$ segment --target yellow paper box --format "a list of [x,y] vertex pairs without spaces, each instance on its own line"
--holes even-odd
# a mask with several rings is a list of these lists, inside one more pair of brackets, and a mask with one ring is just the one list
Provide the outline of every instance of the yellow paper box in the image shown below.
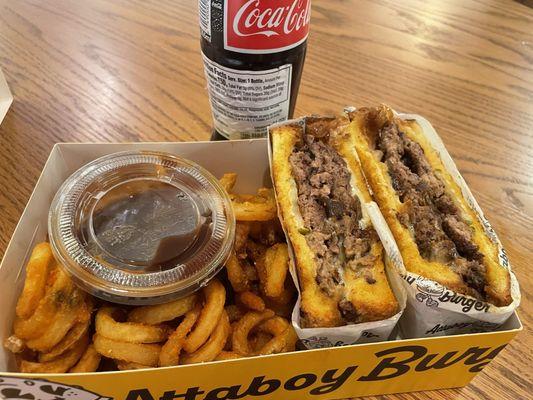
[[[487,364],[491,361],[522,328],[518,317],[514,313],[498,332],[384,342],[314,350],[193,365],[143,370],[78,374],[24,374],[9,372],[16,370],[14,357],[4,349],[0,350],[0,399],[53,400],[70,399],[83,400],[112,399],[139,400],[165,400],[182,399],[191,400],[256,398],[267,399],[329,399],[464,386]],[[223,142],[110,144],[58,144],[54,148],[12,238],[0,267],[0,307],[1,313],[0,331],[2,341],[10,335],[15,304],[24,280],[23,268],[34,245],[46,238],[48,208],[57,189],[69,175],[84,164],[103,155],[119,151],[144,149],[170,152],[190,159],[202,165],[218,176],[230,171],[240,173],[236,191],[250,192],[269,182],[267,146],[266,140]]]

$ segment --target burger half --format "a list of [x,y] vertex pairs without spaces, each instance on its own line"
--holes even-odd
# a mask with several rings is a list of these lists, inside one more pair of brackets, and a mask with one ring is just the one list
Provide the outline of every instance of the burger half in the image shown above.
[[512,301],[510,290],[510,273],[499,262],[497,243],[488,236],[476,213],[463,195],[462,191],[445,167],[438,153],[432,146],[416,121],[403,120],[395,116],[387,106],[374,108],[363,108],[348,114],[351,120],[350,131],[366,178],[397,243],[406,267],[410,271],[437,282],[456,292],[500,306],[509,305]]
[[290,123],[270,129],[272,148],[272,173],[280,217],[294,251],[295,262],[301,290],[301,327],[331,327],[386,319],[398,312],[398,304],[389,284],[385,271],[383,247],[361,203],[371,200],[355,154],[355,147],[348,130],[349,120],[344,117],[307,117],[304,124]]

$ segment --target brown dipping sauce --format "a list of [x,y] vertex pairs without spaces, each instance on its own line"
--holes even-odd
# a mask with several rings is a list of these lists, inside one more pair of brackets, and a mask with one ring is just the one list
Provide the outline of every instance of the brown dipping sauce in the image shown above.
[[107,192],[95,205],[92,215],[92,220],[86,225],[86,229],[93,229],[93,235],[84,235],[86,239],[92,237],[102,260],[117,266],[123,266],[131,272],[149,272],[166,270],[174,267],[188,257],[209,240],[212,228],[211,209],[198,209],[200,202],[194,201],[193,195],[173,185],[161,181],[144,179],[130,181],[116,186]]

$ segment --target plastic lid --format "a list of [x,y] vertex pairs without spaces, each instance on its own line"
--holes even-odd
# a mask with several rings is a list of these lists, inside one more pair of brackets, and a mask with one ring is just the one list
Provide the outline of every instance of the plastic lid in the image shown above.
[[153,304],[185,296],[205,285],[220,269],[226,260],[232,247],[235,230],[235,221],[229,197],[213,175],[195,163],[166,153],[142,151],[116,153],[98,159],[82,167],[67,179],[57,193],[52,203],[49,216],[49,234],[52,247],[57,258],[80,286],[97,296],[110,301],[129,304]]

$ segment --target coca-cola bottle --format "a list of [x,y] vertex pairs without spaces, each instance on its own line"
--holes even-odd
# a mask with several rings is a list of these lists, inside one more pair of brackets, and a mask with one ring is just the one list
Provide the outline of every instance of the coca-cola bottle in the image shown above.
[[265,136],[267,125],[291,118],[293,114],[306,52],[306,43],[309,27],[311,0],[199,0],[199,12],[201,32],[201,45],[208,89],[214,124],[214,133],[212,139],[230,139],[253,138]]

